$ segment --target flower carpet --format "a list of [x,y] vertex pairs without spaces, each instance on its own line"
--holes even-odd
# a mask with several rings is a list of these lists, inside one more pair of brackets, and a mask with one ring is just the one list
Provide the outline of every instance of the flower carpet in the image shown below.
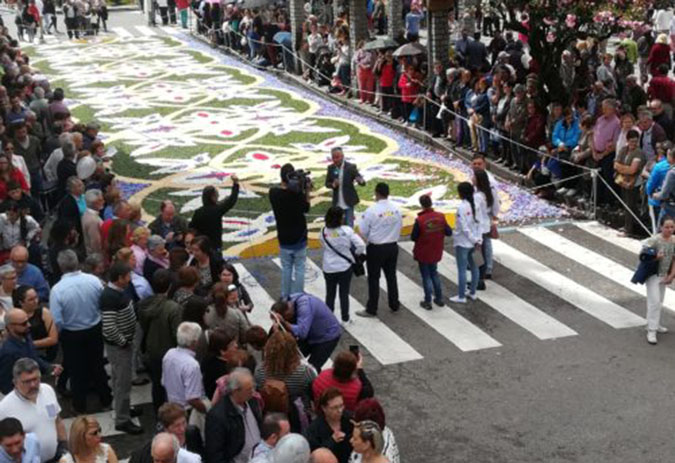
[[[374,185],[381,180],[390,184],[392,198],[403,210],[409,226],[419,209],[418,197],[430,193],[437,209],[451,214],[457,206],[456,184],[469,178],[471,168],[450,154],[437,152],[372,121],[284,83],[272,75],[248,67],[185,36],[172,37],[107,38],[85,43],[61,43],[28,50],[34,66],[51,80],[52,86],[64,88],[73,117],[84,121],[97,120],[102,126],[101,135],[107,146],[117,148],[111,165],[127,198],[142,205],[145,220],[157,214],[161,200],[172,199],[186,219],[201,205],[201,189],[210,184],[219,187],[221,198],[229,194],[229,176],[237,174],[243,188],[235,208],[224,217],[223,247],[227,256],[252,257],[273,253],[276,247],[275,221],[267,197],[268,188],[279,181],[279,167],[287,162],[311,172],[315,186],[309,218],[311,238],[315,238],[331,200],[331,191],[323,186],[332,147],[342,146],[347,160],[356,163],[368,184],[357,188],[361,198],[357,213],[372,205]],[[500,182],[498,188],[502,206],[500,221],[513,224],[561,216],[565,212],[512,185]]]

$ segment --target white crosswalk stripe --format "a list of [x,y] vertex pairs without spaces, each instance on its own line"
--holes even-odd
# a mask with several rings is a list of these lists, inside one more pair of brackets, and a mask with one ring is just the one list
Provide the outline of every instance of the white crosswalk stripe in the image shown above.
[[[575,331],[538,309],[534,306],[492,280],[489,284],[489,290],[478,292],[478,298],[489,306],[540,339],[552,339],[576,335]],[[451,254],[444,252],[443,257],[438,267],[439,273],[454,283],[458,283],[458,277],[455,258]],[[408,242],[400,244],[407,252],[412,253],[413,243]]]
[[646,320],[587,288],[562,275],[503,242],[503,240],[493,240],[494,260],[503,265],[592,316],[614,328],[624,328],[640,326],[645,324]]
[[[642,296],[646,295],[644,286],[631,283],[631,279],[634,271],[610,259],[592,251],[554,232],[543,227],[521,228],[519,232],[532,239],[548,247],[594,271],[622,286]],[[675,311],[675,291],[668,287],[665,294],[664,305],[669,311]]]
[[[360,318],[352,324],[346,325],[345,329],[360,343],[383,365],[406,362],[423,358],[420,354],[394,332],[378,318]],[[313,272],[317,278],[307,278],[305,284],[306,291],[321,297],[325,294],[325,282],[320,269],[312,261],[307,259],[307,269],[311,271],[306,273],[307,277]],[[350,311],[352,315],[355,310],[364,310],[363,306],[354,298],[350,296]],[[280,267],[281,263],[278,258],[273,261]]]
[[616,246],[620,247],[632,253],[639,254],[642,247],[641,241],[623,236],[622,237],[618,231],[605,226],[597,222],[578,222],[574,224],[581,229]]
[[153,29],[147,26],[141,25],[134,26],[143,36],[152,37],[156,36],[157,34]]
[[135,36],[124,27],[114,27],[110,28],[110,30],[121,38],[132,38]]
[[[422,288],[401,272],[398,272],[397,277],[399,289],[399,298],[402,305],[445,338],[464,352],[474,351],[502,346],[499,342],[454,311],[447,308],[441,308],[435,307],[430,311],[423,309],[419,305],[423,292]],[[386,289],[383,278],[381,282],[382,289]]]

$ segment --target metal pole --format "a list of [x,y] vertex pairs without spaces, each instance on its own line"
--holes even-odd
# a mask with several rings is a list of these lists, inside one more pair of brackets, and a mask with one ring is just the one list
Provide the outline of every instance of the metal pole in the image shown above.
[[592,216],[594,220],[597,220],[598,189],[597,181],[597,177],[598,173],[597,169],[593,169],[591,172],[592,186]]

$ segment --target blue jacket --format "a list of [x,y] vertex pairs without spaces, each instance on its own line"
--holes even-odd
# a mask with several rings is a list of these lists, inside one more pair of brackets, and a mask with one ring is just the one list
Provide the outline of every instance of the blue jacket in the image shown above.
[[564,118],[560,120],[555,124],[552,136],[552,142],[555,149],[562,143],[564,144],[566,148],[570,151],[577,146],[581,134],[578,119],[574,118],[570,127],[566,127]]
[[14,364],[18,359],[26,357],[35,360],[38,364],[43,375],[48,374],[51,369],[51,365],[39,356],[34,346],[32,339],[28,333],[24,341],[12,336],[7,338],[0,348],[0,392],[6,395],[11,392],[13,388],[12,379],[12,372]]
[[660,206],[661,201],[654,199],[651,197],[656,191],[660,190],[665,180],[666,175],[671,166],[665,158],[663,160],[655,164],[651,172],[646,185],[646,190],[649,205],[654,206]]
[[648,278],[658,273],[658,266],[659,262],[656,258],[658,251],[656,248],[646,248],[641,251],[639,264],[631,280],[632,283],[637,284],[644,284]]

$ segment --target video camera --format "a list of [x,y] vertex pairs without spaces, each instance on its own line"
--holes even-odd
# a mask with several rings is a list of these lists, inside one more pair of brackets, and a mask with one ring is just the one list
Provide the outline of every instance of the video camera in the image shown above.
[[312,187],[311,172],[300,169],[299,170],[295,170],[288,174],[286,182],[289,190],[293,192],[298,193],[306,194],[309,189],[310,191]]

